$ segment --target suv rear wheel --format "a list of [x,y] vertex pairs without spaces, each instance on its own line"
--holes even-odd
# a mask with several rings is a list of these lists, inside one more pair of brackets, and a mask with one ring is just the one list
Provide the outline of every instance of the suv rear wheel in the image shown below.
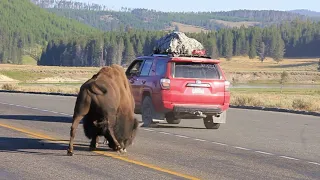
[[220,127],[220,123],[215,123],[213,122],[213,118],[212,116],[208,116],[205,118],[203,118],[204,124],[207,129],[218,129]]
[[168,124],[179,124],[181,121],[181,119],[179,119],[175,118],[174,114],[172,112],[168,112],[170,113],[167,113],[165,117]]
[[148,127],[153,123],[153,119],[154,109],[152,101],[150,97],[149,96],[145,96],[142,103],[142,107],[141,112],[143,124],[142,127]]

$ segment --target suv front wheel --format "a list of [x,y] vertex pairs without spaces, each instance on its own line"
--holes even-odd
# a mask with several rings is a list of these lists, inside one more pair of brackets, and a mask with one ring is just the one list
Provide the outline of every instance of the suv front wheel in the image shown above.
[[211,116],[206,116],[208,117],[204,118],[203,119],[204,124],[207,129],[218,129],[220,127],[220,123],[214,123],[213,121],[213,117]]
[[153,119],[154,109],[152,101],[150,97],[149,96],[145,96],[147,97],[144,97],[142,104],[141,112],[143,124],[142,127],[148,127],[153,123]]

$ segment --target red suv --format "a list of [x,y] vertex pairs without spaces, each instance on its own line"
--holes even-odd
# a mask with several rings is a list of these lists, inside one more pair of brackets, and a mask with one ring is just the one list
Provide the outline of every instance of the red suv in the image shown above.
[[158,54],[154,54],[149,56],[144,56],[136,58],[127,68],[126,73],[128,79],[132,86],[134,99],[136,104],[134,113],[142,115],[143,126],[146,127],[154,123],[152,119],[165,119],[170,124],[179,124],[182,119],[203,119],[204,124],[207,129],[218,129],[221,123],[226,123],[226,112],[229,108],[230,96],[229,87],[230,83],[226,79],[225,75],[219,64],[220,61],[203,56],[196,57],[192,56],[177,56]]

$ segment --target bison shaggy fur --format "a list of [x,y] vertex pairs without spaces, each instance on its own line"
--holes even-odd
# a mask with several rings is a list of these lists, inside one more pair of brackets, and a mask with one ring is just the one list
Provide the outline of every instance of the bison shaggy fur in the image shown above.
[[124,69],[118,65],[112,65],[110,66],[106,66],[100,69],[100,71],[82,85],[77,97],[74,109],[73,119],[70,131],[70,137],[69,146],[67,154],[69,155],[73,155],[73,145],[77,127],[83,118],[83,122],[84,132],[87,138],[91,139],[90,145],[90,149],[94,149],[97,147],[98,137],[103,136],[109,141],[109,147],[116,151],[124,152],[129,145],[131,145],[136,135],[138,127],[138,121],[134,116],[134,109],[135,105],[132,93],[131,85],[129,83],[126,77]]

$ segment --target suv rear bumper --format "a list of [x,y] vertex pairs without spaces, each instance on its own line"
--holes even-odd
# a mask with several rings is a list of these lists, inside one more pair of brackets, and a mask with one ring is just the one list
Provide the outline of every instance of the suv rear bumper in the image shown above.
[[221,111],[223,110],[219,107],[215,106],[191,106],[179,105],[175,105],[173,108],[173,112],[180,113],[189,113],[193,114],[200,111],[201,112],[205,114],[215,114],[223,112]]
[[229,104],[219,105],[209,105],[191,104],[174,104],[170,102],[163,102],[164,107],[164,111],[167,112],[172,111],[176,113],[191,113],[191,114],[196,112],[199,111],[205,114],[216,114],[221,113],[229,108]]

